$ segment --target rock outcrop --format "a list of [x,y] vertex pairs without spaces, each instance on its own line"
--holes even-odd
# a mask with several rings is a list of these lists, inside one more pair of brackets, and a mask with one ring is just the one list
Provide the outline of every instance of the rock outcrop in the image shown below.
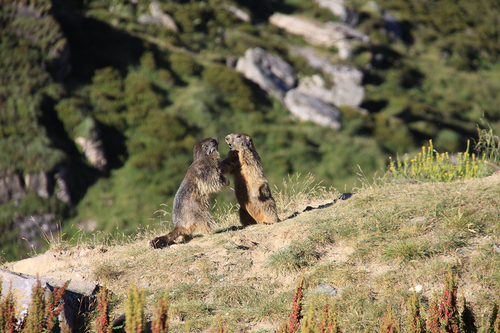
[[232,5],[230,5],[226,3],[222,3],[221,6],[227,11],[234,15],[235,15],[235,17],[242,21],[247,22],[251,22],[251,18],[249,14],[248,14],[242,10]]
[[313,20],[296,16],[277,13],[269,17],[269,23],[286,30],[288,32],[294,34],[303,36],[307,42],[314,45],[330,47],[334,46],[338,48],[338,54],[341,59],[345,59],[351,57],[351,43],[348,39],[356,39],[366,43],[371,42],[368,36],[344,24],[340,23],[329,22],[324,24]]
[[19,231],[21,236],[18,240],[18,245],[22,242],[27,242],[32,249],[38,249],[42,247],[46,241],[44,238],[49,238],[57,234],[59,227],[55,222],[57,218],[56,214],[34,214],[34,215],[15,218],[12,225]]
[[38,174],[27,174],[25,177],[25,186],[27,191],[36,193],[39,196],[43,198],[49,198],[52,193],[53,189],[53,182],[51,178],[43,171]]
[[365,91],[362,85],[363,73],[352,65],[334,64],[328,58],[317,56],[312,48],[292,48],[290,53],[302,56],[310,66],[320,71],[329,82],[325,82],[322,76],[318,75],[303,78],[299,82],[297,89],[306,94],[317,97],[328,103],[331,103],[337,106],[349,106],[357,109],[365,97]]
[[[85,281],[71,281],[68,286],[62,298],[63,306],[63,310],[60,316],[60,320],[66,322],[72,331],[77,331],[77,325],[80,316],[84,316],[86,312],[91,309],[91,302],[99,288],[94,283]],[[2,292],[0,296],[6,297],[9,292],[12,292],[16,303],[17,317],[21,318],[27,314],[32,297],[32,291],[37,283],[37,278],[34,276],[14,273],[6,270],[0,269],[0,279],[2,283]],[[44,293],[44,297],[48,297],[55,287],[59,288],[63,286],[66,281],[40,278],[39,280]]]
[[59,167],[59,171],[55,175],[56,184],[56,188],[55,193],[58,199],[59,199],[70,207],[72,203],[71,198],[71,194],[70,188],[72,179],[70,175],[70,170],[65,167]]
[[284,99],[284,104],[292,114],[302,121],[311,121],[322,126],[327,126],[337,130],[341,128],[340,117],[341,115],[338,109],[333,105],[325,102],[320,99],[303,93],[296,89],[288,91]]
[[236,70],[242,73],[248,79],[256,83],[265,91],[282,102],[285,93],[296,85],[296,78],[294,74],[293,69],[290,65],[278,56],[270,54],[261,48],[256,48],[251,48],[246,50],[244,57],[240,57],[236,65]]
[[23,183],[22,184],[22,179],[19,174],[13,172],[9,170],[4,172],[0,172],[0,204],[5,203],[12,200],[16,200],[21,198],[25,196],[26,194]]
[[154,24],[162,25],[168,29],[178,32],[179,30],[173,18],[169,15],[161,10],[160,6],[158,1],[151,2],[149,7],[151,15],[144,14],[139,17],[138,22],[143,25]]
[[108,173],[107,172],[107,161],[105,153],[103,144],[98,135],[96,135],[91,138],[77,137],[74,141],[79,145],[80,145],[87,159],[90,163],[104,174]]

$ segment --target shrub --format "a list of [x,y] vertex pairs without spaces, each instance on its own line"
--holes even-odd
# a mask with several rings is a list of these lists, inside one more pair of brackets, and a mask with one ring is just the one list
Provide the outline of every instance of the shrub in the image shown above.
[[177,53],[173,53],[169,56],[170,66],[171,70],[175,72],[178,76],[191,76],[196,75],[200,72],[200,67],[193,58],[187,55]]
[[226,66],[222,65],[211,65],[213,66],[208,66],[202,71],[202,79],[211,85],[221,92],[224,100],[227,103],[233,108],[245,111],[250,111],[255,109],[254,99],[252,91],[246,83],[244,78],[241,74]]

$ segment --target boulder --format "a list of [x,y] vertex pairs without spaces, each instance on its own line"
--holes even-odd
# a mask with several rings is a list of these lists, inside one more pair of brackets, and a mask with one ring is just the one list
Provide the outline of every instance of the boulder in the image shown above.
[[325,77],[329,78],[329,82],[325,82],[322,76],[318,75],[303,78],[299,82],[298,89],[302,92],[319,98],[328,103],[331,103],[337,106],[349,106],[357,109],[364,99],[365,91],[362,85],[363,73],[352,65],[336,64],[332,64],[329,58],[317,56],[312,48],[292,48],[290,53],[302,56],[308,63],[312,67],[323,73]]
[[296,16],[277,13],[269,17],[269,23],[281,28],[290,33],[303,36],[307,42],[316,45],[329,47],[334,46],[338,48],[338,54],[341,59],[345,59],[351,57],[351,44],[348,39],[356,39],[368,43],[370,40],[368,36],[344,24],[332,22],[323,23],[313,20]]
[[341,128],[341,124],[339,120],[341,115],[339,110],[334,105],[327,103],[316,97],[304,94],[297,89],[293,89],[288,91],[284,99],[284,104],[292,114],[302,121],[311,121],[322,126],[327,126],[337,130]]
[[163,12],[161,9],[158,1],[152,1],[149,7],[152,18],[157,19],[153,22],[159,22],[165,27],[176,32],[180,31],[179,30],[173,18],[169,15]]
[[331,11],[334,15],[338,16],[341,22],[346,24],[350,26],[356,26],[359,21],[359,17],[353,9],[345,6],[345,0],[314,0],[320,8],[325,8]]
[[349,72],[340,72],[340,75],[333,77],[333,86],[327,89],[327,85],[321,75],[315,75],[303,78],[299,81],[298,90],[305,94],[319,98],[325,102],[333,104],[337,106],[350,106],[354,108],[358,107],[364,99],[364,88],[361,86],[356,84],[349,75]]
[[[63,306],[63,310],[60,316],[62,321],[66,322],[72,331],[77,331],[78,327],[79,317],[84,316],[91,308],[91,302],[98,290],[98,286],[93,283],[85,281],[71,281],[68,286],[62,298]],[[6,297],[10,290],[13,293],[16,304],[16,314],[19,319],[26,315],[32,298],[32,289],[37,283],[37,278],[34,276],[14,273],[6,270],[0,269],[0,279],[2,282],[2,290],[1,297]],[[62,287],[66,281],[40,278],[39,280],[44,292],[46,298],[54,289],[54,287]]]
[[232,5],[230,5],[226,3],[222,3],[222,8],[234,15],[235,15],[235,17],[242,21],[247,22],[251,22],[251,18],[249,14],[248,14],[242,10]]
[[258,48],[251,48],[246,50],[244,57],[240,57],[236,65],[236,70],[242,73],[248,79],[256,83],[265,91],[282,102],[284,94],[295,86],[296,78],[293,72],[293,68],[286,62],[278,56],[270,54],[261,48],[257,47]]
[[71,196],[70,187],[71,181],[70,170],[65,167],[59,167],[59,172],[55,173],[56,184],[56,188],[55,193],[58,199],[59,199],[67,205],[71,207]]
[[345,22],[345,20],[348,14],[347,15],[347,10],[345,6],[345,0],[315,0],[319,7],[328,9],[335,15],[339,17],[342,22]]
[[103,173],[107,173],[107,160],[105,155],[104,148],[103,144],[101,140],[97,138],[92,138],[88,139],[83,137],[77,137],[75,140],[76,143],[81,146],[87,159],[92,165],[98,169]]
[[45,198],[49,198],[53,189],[52,179],[43,171],[38,174],[27,174],[25,177],[25,182],[26,190],[30,192],[34,192],[41,197]]

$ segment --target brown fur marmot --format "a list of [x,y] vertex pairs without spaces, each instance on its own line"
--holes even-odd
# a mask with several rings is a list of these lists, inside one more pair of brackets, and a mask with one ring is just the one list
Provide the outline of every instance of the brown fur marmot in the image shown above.
[[195,145],[193,153],[194,157],[194,161],[190,166],[174,198],[172,218],[174,223],[174,229],[166,235],[153,239],[150,243],[153,248],[161,248],[171,245],[178,237],[182,237],[184,241],[188,240],[193,232],[198,232],[206,234],[212,232],[215,224],[209,212],[210,204],[210,194],[219,191],[230,183],[228,179],[221,173],[218,160],[220,156],[218,149],[219,140],[216,138],[207,138],[200,141]]
[[274,223],[279,221],[275,201],[272,196],[267,179],[258,154],[251,137],[246,134],[239,133],[228,134],[225,139],[230,148],[227,158],[220,163],[221,168],[223,173],[228,173],[234,176],[234,183],[235,195],[240,206],[239,212],[241,224],[244,226],[261,223]]

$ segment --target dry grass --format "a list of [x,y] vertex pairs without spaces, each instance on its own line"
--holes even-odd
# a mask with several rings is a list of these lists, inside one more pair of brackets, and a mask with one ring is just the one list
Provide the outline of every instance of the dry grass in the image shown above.
[[294,175],[282,189],[274,194],[283,216],[298,210],[301,214],[273,225],[258,225],[239,230],[228,228],[238,224],[236,206],[226,206],[227,213],[214,217],[219,225],[219,232],[161,250],[152,250],[147,241],[164,230],[142,230],[133,236],[109,238],[105,243],[88,245],[86,251],[79,248],[70,249],[53,260],[67,261],[67,268],[43,272],[42,276],[77,279],[73,273],[77,268],[81,278],[107,284],[113,293],[115,316],[124,312],[124,300],[130,282],[145,290],[146,313],[149,318],[157,301],[168,289],[171,302],[171,332],[183,332],[187,319],[192,332],[213,332],[222,322],[229,331],[270,332],[289,315],[294,288],[301,276],[305,274],[307,305],[316,286],[326,283],[338,291],[334,299],[342,332],[362,332],[368,327],[378,329],[378,320],[391,304],[397,318],[404,318],[409,289],[418,284],[423,286],[421,297],[424,315],[432,294],[443,289],[445,273],[449,267],[458,274],[459,296],[464,295],[472,305],[479,323],[490,314],[493,303],[500,293],[500,254],[493,245],[500,242],[500,174],[490,177],[450,183],[427,183],[367,184],[348,200],[338,200],[330,207],[303,212],[300,208],[322,200],[336,199],[339,193],[327,191],[307,180],[301,182]]

